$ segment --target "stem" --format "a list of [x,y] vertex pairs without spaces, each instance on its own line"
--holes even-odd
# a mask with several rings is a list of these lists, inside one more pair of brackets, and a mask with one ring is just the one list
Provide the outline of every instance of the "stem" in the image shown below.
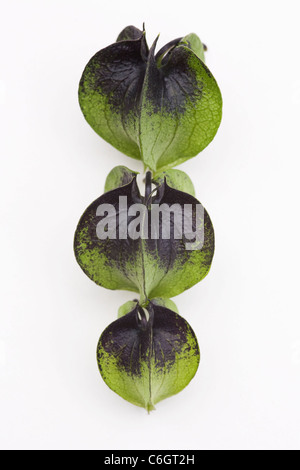
[[149,171],[146,172],[145,185],[145,203],[147,207],[150,203],[151,205],[151,199],[150,195],[152,191],[152,173]]
[[[146,293],[146,286],[145,271],[144,267],[145,263],[144,258],[144,243],[143,238],[142,236],[140,240],[141,246],[142,267],[143,271],[142,276],[143,277],[142,282],[142,291],[140,291],[140,299],[139,303],[141,307],[145,307],[148,303],[148,299]],[[152,190],[152,175],[151,171],[146,171],[145,180],[145,192],[144,203],[147,207],[151,204],[152,198],[151,194]],[[143,218],[142,226],[142,230],[143,230],[144,224],[148,222]]]

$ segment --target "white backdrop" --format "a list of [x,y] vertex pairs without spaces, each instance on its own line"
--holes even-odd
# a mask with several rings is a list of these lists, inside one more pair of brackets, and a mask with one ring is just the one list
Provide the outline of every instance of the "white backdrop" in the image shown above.
[[[300,42],[298,1],[191,0],[185,3],[172,1],[32,0],[1,0],[0,38],[1,44],[0,77],[1,180],[0,189],[1,220],[0,407],[0,447],[6,449],[276,449],[300,448],[299,189],[299,131],[300,81],[299,48]],[[116,318],[118,307],[134,295],[130,293],[109,291],[96,286],[81,271],[72,255],[73,234],[80,216],[87,206],[102,193],[106,176],[113,166],[122,164],[141,171],[140,163],[123,155],[100,139],[85,122],[77,103],[77,87],[84,66],[94,53],[113,42],[122,28],[132,23],[140,28],[145,20],[149,43],[160,33],[159,47],[179,36],[195,31],[208,46],[207,64],[217,79],[224,98],[224,117],[216,138],[200,155],[180,166],[194,181],[198,198],[210,213],[216,232],[216,252],[210,275],[199,284],[174,299],[182,315],[190,322],[198,337],[203,359],[196,377],[183,392],[158,404],[156,411],[151,414],[126,402],[108,389],[98,373],[95,355],[98,338],[105,327]]]

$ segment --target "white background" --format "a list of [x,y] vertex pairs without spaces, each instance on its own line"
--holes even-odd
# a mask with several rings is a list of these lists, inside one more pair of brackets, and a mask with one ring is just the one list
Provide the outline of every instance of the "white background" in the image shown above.
[[[230,0],[151,1],[51,0],[1,1],[0,38],[1,219],[0,408],[0,447],[6,449],[300,449],[299,173],[300,43],[298,1]],[[156,411],[151,414],[126,402],[107,388],[98,372],[95,355],[98,338],[105,327],[116,318],[118,307],[134,295],[130,293],[109,291],[96,286],[81,271],[72,255],[73,235],[80,216],[87,206],[102,193],[106,176],[113,166],[122,164],[141,171],[140,163],[123,155],[100,139],[85,122],[77,103],[77,87],[84,66],[94,53],[114,41],[122,28],[132,23],[140,28],[145,20],[149,44],[161,32],[159,47],[178,36],[195,31],[208,46],[207,64],[219,82],[224,101],[224,117],[216,138],[202,154],[180,166],[194,181],[198,197],[210,213],[216,232],[216,253],[211,271],[206,279],[175,299],[181,314],[190,322],[198,337],[203,359],[196,377],[183,392],[158,404]]]

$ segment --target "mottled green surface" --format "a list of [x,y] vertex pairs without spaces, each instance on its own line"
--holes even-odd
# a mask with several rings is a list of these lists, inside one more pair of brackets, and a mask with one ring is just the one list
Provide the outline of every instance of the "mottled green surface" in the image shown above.
[[110,388],[124,399],[135,405],[145,408],[148,412],[154,409],[154,405],[162,400],[179,392],[187,386],[197,371],[200,359],[200,352],[196,336],[188,323],[176,313],[166,308],[150,303],[146,311],[138,307],[130,313],[120,318],[107,327],[101,336],[98,345],[97,354],[99,369],[103,379]]

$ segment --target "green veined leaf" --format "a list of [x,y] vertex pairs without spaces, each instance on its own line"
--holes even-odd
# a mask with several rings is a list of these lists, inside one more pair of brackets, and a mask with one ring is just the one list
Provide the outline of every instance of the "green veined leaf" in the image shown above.
[[[146,203],[144,198],[140,196],[135,176],[129,184],[107,192],[91,204],[80,219],[75,235],[74,248],[77,261],[85,273],[98,285],[111,289],[119,289],[132,291],[140,293],[142,305],[147,299],[157,297],[169,298],[179,294],[203,279],[209,272],[214,252],[214,233],[212,224],[208,214],[198,201],[191,195],[171,188],[165,181]],[[189,231],[183,227],[178,239],[177,234],[181,224],[185,206],[191,209],[192,218]],[[193,237],[192,230],[203,238],[203,245],[190,248],[189,244]],[[196,218],[198,207],[203,209]],[[150,194],[152,188],[148,188],[147,193]],[[103,236],[99,238],[99,230]],[[110,214],[105,209],[110,209]]]
[[119,36],[117,42],[95,54],[85,68],[79,86],[79,102],[86,120],[99,135],[119,150],[133,158],[142,159],[145,165],[154,171],[165,170],[173,167],[196,155],[206,147],[214,137],[220,124],[222,113],[222,97],[215,79],[204,63],[204,48],[198,37],[194,33],[172,41],[155,54],[156,40],[149,52],[144,32],[130,25]]
[[178,314],[164,307],[158,306],[150,302],[146,310],[137,305],[132,311],[109,325],[102,334],[98,343],[97,354],[99,369],[103,379],[110,388],[123,398],[133,404],[144,408],[149,412],[154,409],[154,405],[164,399],[178,393],[187,386],[196,373],[200,360],[200,352],[196,336],[189,324]]
[[195,197],[195,189],[192,181],[186,173],[180,170],[175,169],[171,169],[166,171],[157,173],[153,179],[153,182],[158,185],[164,184],[164,180],[166,177],[167,184],[171,187],[180,191],[185,192]]

